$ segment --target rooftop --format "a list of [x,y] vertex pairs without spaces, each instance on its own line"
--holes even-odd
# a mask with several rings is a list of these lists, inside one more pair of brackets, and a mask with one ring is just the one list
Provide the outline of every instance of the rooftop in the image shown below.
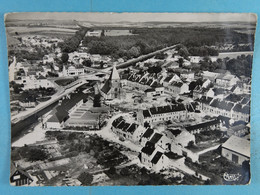
[[218,119],[214,119],[216,120],[209,121],[202,123],[198,124],[185,127],[186,130],[189,131],[190,131],[202,128],[207,127],[221,123],[220,122],[220,120]]
[[163,154],[164,153],[162,153],[158,151],[157,153],[156,151],[156,153],[153,158],[152,157],[151,163],[156,164],[157,164],[157,163]]
[[154,132],[154,130],[150,128],[148,128],[143,135],[144,138],[150,138],[151,136]]
[[155,144],[160,140],[163,135],[158,133],[155,133],[151,139],[150,142],[154,144]]
[[222,143],[222,147],[233,151],[237,153],[241,154],[247,157],[250,157],[250,142],[248,140],[235,136],[231,136],[223,145]]

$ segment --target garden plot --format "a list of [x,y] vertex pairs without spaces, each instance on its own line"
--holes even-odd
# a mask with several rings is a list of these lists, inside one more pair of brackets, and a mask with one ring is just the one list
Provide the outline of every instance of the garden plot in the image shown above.
[[39,167],[43,170],[51,169],[62,166],[69,164],[71,161],[69,158],[65,158],[63,159],[62,159],[50,162],[40,164]]

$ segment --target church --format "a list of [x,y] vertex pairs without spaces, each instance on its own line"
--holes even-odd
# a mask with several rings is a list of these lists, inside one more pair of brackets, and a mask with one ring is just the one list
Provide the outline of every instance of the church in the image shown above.
[[116,98],[120,99],[123,98],[124,94],[124,92],[121,86],[121,84],[120,77],[115,65],[114,65],[110,75],[108,79],[100,90],[101,95],[106,99],[111,99],[111,100]]

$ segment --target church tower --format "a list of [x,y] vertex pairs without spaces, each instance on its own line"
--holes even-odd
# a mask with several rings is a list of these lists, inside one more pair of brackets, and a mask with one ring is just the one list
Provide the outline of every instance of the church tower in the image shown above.
[[101,93],[104,98],[107,99],[121,98],[122,89],[121,86],[120,77],[115,65],[114,65],[112,69],[111,73],[108,79],[105,83],[101,89]]

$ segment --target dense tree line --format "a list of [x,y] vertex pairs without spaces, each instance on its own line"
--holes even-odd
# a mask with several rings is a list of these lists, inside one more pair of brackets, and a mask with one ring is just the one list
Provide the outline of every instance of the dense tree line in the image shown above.
[[231,72],[231,73],[237,76],[242,76],[251,77],[252,66],[253,60],[253,56],[251,55],[246,55],[248,56],[242,55],[236,58],[232,59],[227,58],[221,59],[217,59],[217,61],[212,62],[209,57],[204,57],[203,60],[201,60],[199,64],[193,64],[191,68],[195,73],[197,73],[201,71],[211,71],[215,72],[224,73],[226,69],[227,70]]
[[231,59],[227,61],[226,65],[226,69],[230,71],[231,73],[236,75],[239,76],[244,76],[251,77],[252,66],[253,58],[251,55],[246,55],[248,56],[242,55],[240,56],[238,56],[237,59]]
[[74,33],[76,34],[63,42],[61,42],[57,45],[61,48],[62,52],[68,53],[76,51],[81,42],[81,41],[84,37],[88,29],[86,28],[82,28],[80,29]]
[[[249,50],[253,50],[252,45],[254,41],[253,35],[250,35],[239,33],[231,29],[209,28],[160,28],[148,29],[142,28],[144,29],[133,29],[132,32],[136,35],[122,36],[112,36],[90,37],[85,37],[83,41],[83,45],[89,48],[89,52],[92,54],[111,55],[111,57],[128,59],[149,53],[162,48],[168,46],[180,43],[186,47],[179,47],[179,54],[185,58],[189,55],[202,56],[217,56],[219,52],[215,49],[208,46],[223,44],[226,43],[230,43],[235,45],[236,50],[244,49]],[[242,47],[237,44],[245,44],[248,46]]]
[[26,60],[42,60],[43,56],[46,54],[47,54],[44,50],[38,49],[36,49],[38,50],[34,52],[30,52],[26,50],[10,50],[9,55],[9,56],[11,55],[15,55],[18,62],[20,62]]

